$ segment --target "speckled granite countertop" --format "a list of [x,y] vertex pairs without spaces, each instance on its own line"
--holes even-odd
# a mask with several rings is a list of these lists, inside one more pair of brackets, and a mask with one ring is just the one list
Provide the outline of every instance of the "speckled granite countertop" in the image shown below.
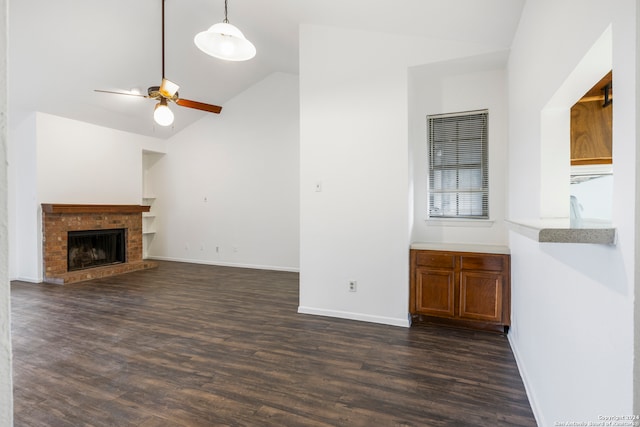
[[507,220],[505,221],[509,229],[539,242],[562,243],[582,243],[615,245],[616,241],[616,230],[610,223],[596,220],[583,220],[578,223],[571,223],[569,219],[541,219],[537,220]]

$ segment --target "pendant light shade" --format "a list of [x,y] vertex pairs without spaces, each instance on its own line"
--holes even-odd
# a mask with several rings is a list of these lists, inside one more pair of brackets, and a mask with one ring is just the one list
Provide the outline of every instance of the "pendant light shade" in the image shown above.
[[200,50],[209,55],[220,59],[232,61],[241,61],[248,60],[254,57],[256,53],[256,48],[243,34],[239,29],[228,22],[227,15],[227,0],[225,0],[225,20],[221,23],[215,24],[205,31],[199,33],[194,37],[194,42]]
[[174,115],[172,111],[168,107],[166,99],[162,98],[156,106],[154,110],[154,119],[156,123],[162,126],[168,126],[172,124],[174,120]]

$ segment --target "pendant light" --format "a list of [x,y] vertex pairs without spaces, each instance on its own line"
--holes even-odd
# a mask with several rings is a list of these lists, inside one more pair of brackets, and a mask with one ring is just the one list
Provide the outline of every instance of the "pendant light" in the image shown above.
[[194,42],[200,50],[209,55],[220,59],[232,61],[241,61],[248,60],[254,57],[256,53],[256,47],[249,41],[245,37],[239,29],[228,22],[227,15],[227,0],[224,1],[224,22],[215,24],[205,31],[198,33],[194,38]]

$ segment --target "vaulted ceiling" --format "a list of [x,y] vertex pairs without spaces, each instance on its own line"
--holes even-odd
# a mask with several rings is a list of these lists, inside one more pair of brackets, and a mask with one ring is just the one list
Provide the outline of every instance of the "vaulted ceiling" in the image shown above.
[[[9,91],[9,123],[14,126],[32,111],[39,111],[131,132],[163,138],[170,136],[207,114],[196,110],[171,106],[176,117],[173,127],[163,129],[152,121],[153,100],[97,93],[94,89],[125,91],[137,89],[144,93],[149,86],[160,85],[161,77],[161,0],[9,0],[9,51],[8,55]],[[510,47],[525,0],[252,0],[228,0],[228,17],[257,48],[257,56],[248,62],[227,62],[207,56],[195,47],[193,40],[195,34],[222,20],[224,16],[224,0],[164,0],[166,11],[165,35],[166,41],[165,76],[180,85],[180,97],[224,106],[227,101],[273,72],[298,73],[298,36],[301,23],[469,42],[504,48]]]

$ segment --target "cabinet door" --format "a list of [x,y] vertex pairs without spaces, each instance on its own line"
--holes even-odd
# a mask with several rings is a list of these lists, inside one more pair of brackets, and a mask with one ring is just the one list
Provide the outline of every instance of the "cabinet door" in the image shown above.
[[455,273],[453,269],[434,269],[421,267],[416,269],[416,297],[417,301],[416,308],[417,313],[442,317],[455,317]]
[[495,322],[502,322],[502,299],[504,282],[503,275],[500,273],[477,271],[461,271],[460,298],[460,317],[462,318]]
[[602,107],[602,101],[593,101],[589,102],[578,102],[571,109],[571,165],[594,164],[612,164],[612,104],[606,107]]

